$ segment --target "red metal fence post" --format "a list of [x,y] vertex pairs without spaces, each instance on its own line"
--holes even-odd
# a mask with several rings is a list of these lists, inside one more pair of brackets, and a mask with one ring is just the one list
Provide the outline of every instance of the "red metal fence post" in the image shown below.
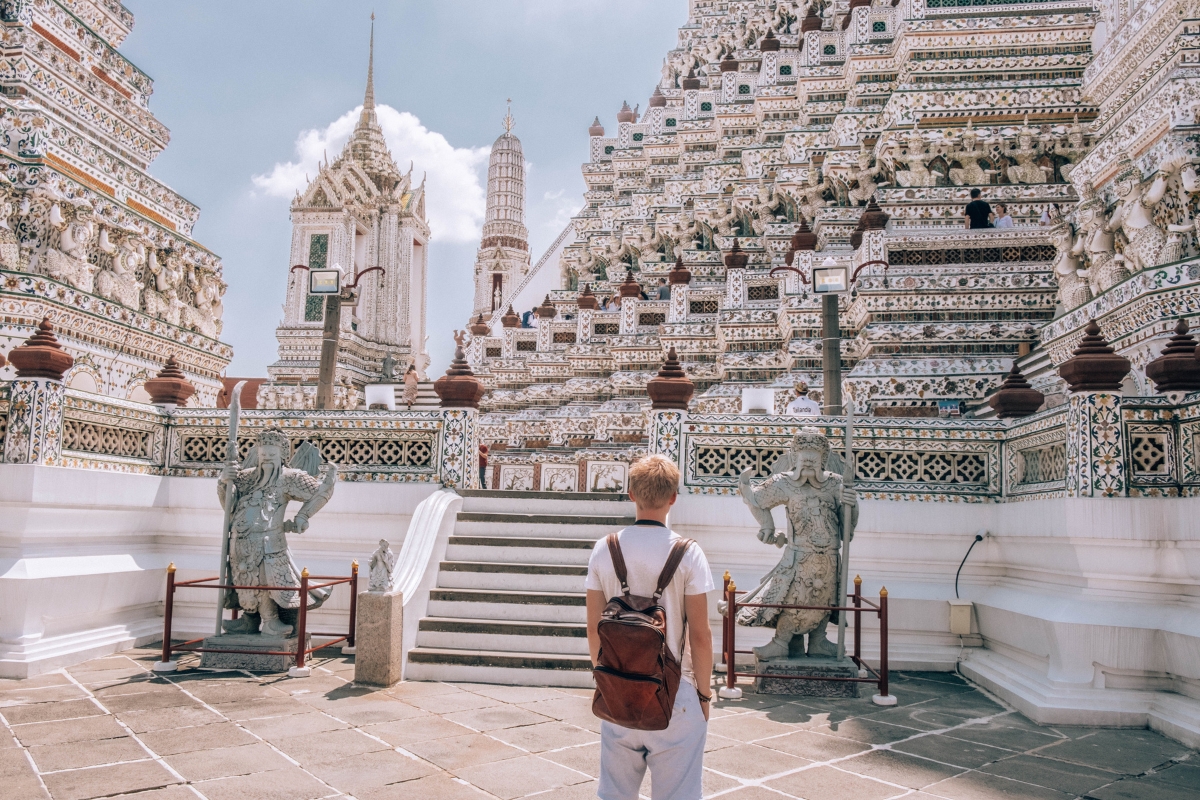
[[726,662],[726,683],[718,693],[722,699],[740,699],[742,692],[736,685],[736,615],[737,611],[736,584],[731,580],[728,584],[726,591],[726,607],[725,630],[728,634],[725,658]]
[[175,587],[175,579],[176,567],[172,561],[167,568],[167,581],[164,608],[164,627],[161,660],[153,666],[154,671],[166,672],[175,670],[175,664],[171,662],[171,638],[173,607],[173,598]]
[[880,621],[880,670],[879,687],[880,693],[871,699],[875,704],[885,706],[897,705],[896,697],[890,696],[888,682],[888,593],[886,587],[880,589],[879,617]]
[[301,574],[300,589],[300,601],[298,615],[298,640],[296,660],[296,669],[304,668],[306,644],[306,616],[308,597],[309,570],[303,567]]
[[350,603],[348,645],[353,649],[355,645],[356,619],[357,593],[357,586],[359,566],[357,560],[353,560],[352,563],[350,587],[351,594]]
[[[728,643],[728,616],[722,620],[721,637],[721,646],[720,651],[722,659],[725,660],[725,664],[728,665],[727,657]],[[723,578],[723,585],[722,594],[727,595],[731,577],[729,572],[725,570]]]
[[861,662],[862,655],[861,650],[861,610],[861,603],[862,581],[861,576],[855,575],[854,584],[853,603],[856,609],[854,613],[854,654],[856,662]]

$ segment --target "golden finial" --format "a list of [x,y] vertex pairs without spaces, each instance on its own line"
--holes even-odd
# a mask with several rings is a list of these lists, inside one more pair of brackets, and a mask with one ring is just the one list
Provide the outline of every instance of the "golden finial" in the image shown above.
[[855,586],[856,585],[861,586],[862,582],[862,580],[861,576],[857,575],[854,579]]
[[724,582],[728,582],[732,579],[728,570],[724,571],[723,580]]
[[886,587],[882,587],[880,591],[880,597],[887,597],[888,593]]
[[170,562],[167,568],[167,573],[172,574],[176,572],[176,567],[174,562]]
[[310,574],[308,570],[307,567],[306,567],[302,569],[301,576],[303,578],[307,578],[311,575]]
[[355,559],[356,560],[352,560],[352,569],[358,569],[359,567],[359,562]]
[[728,586],[728,590],[732,592],[736,592],[736,584],[732,581],[731,581]]

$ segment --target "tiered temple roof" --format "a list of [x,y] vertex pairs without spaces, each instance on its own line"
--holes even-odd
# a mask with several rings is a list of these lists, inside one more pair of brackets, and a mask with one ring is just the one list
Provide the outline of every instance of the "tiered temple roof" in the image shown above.
[[[777,387],[776,410],[780,412],[801,380],[821,397],[820,299],[812,293],[811,267],[829,259],[856,270],[855,290],[841,299],[844,383],[862,413],[884,416],[990,413],[984,402],[1015,360],[1035,351],[1047,323],[1119,281],[1121,258],[1111,260],[1075,207],[1083,195],[1113,198],[1107,183],[1084,184],[1074,171],[1094,145],[1089,125],[1099,111],[1081,91],[1097,18],[1090,1],[1070,0],[1045,6],[994,2],[967,6],[934,0],[733,3],[696,1],[643,112],[625,102],[610,133],[598,118],[589,129],[585,206],[574,221],[575,241],[564,250],[566,285],[550,296],[559,313],[534,330],[501,328],[498,308],[489,335],[473,342],[470,358],[487,384],[485,434],[491,441],[522,445],[532,417],[540,417],[552,444],[631,438],[625,418],[648,408],[645,384],[673,344],[698,389],[693,411],[736,411],[745,387]],[[964,231],[964,209],[975,187],[993,207],[1006,204],[1011,227]],[[630,274],[647,297],[592,311],[576,305],[585,285],[602,301],[614,296]],[[794,253],[795,270],[780,272],[802,219],[817,235],[816,249]],[[885,230],[854,233],[872,196],[890,217]],[[657,286],[678,261],[693,276],[660,301]],[[1061,386],[1049,368],[1030,375],[1052,403],[1061,401]],[[1142,268],[1172,257],[1161,241]],[[1190,246],[1176,238],[1177,258]]]

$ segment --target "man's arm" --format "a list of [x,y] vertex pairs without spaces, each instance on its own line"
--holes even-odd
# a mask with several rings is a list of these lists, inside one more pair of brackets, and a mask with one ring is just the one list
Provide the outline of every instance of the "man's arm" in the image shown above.
[[586,593],[587,625],[587,636],[591,661],[594,666],[598,665],[600,646],[597,627],[607,602],[602,591],[589,589]]
[[[685,595],[685,614],[693,668],[697,682],[697,689],[704,698],[710,698],[712,694],[713,641],[708,612],[708,594]],[[709,717],[710,703],[700,702],[706,721]],[[589,593],[589,642],[591,639],[591,606]]]

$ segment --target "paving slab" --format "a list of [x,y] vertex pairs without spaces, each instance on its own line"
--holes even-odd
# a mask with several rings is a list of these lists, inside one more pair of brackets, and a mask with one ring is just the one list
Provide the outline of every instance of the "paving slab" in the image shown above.
[[288,767],[283,769],[201,782],[194,785],[207,800],[290,800],[314,800],[335,795],[337,791],[299,767]]
[[453,770],[459,777],[480,788],[504,800],[521,797],[537,792],[589,781],[591,777],[536,756],[525,756],[493,763],[461,768]]
[[250,744],[194,750],[167,756],[164,760],[190,783],[219,778],[237,776],[285,768],[290,765],[287,759],[265,743],[255,742]]
[[181,782],[162,766],[153,760],[131,763],[102,766],[44,774],[42,779],[54,800],[84,800],[162,787]]
[[96,716],[86,718],[12,726],[12,731],[21,744],[27,747],[120,737],[127,736],[127,731],[111,716]]
[[62,770],[96,766],[110,763],[143,760],[151,757],[132,736],[38,746],[29,748],[29,752],[38,770],[44,773]]
[[808,800],[845,800],[850,797],[856,800],[883,800],[908,794],[910,789],[901,785],[893,785],[881,782],[829,766],[819,766],[767,782],[765,786]]

